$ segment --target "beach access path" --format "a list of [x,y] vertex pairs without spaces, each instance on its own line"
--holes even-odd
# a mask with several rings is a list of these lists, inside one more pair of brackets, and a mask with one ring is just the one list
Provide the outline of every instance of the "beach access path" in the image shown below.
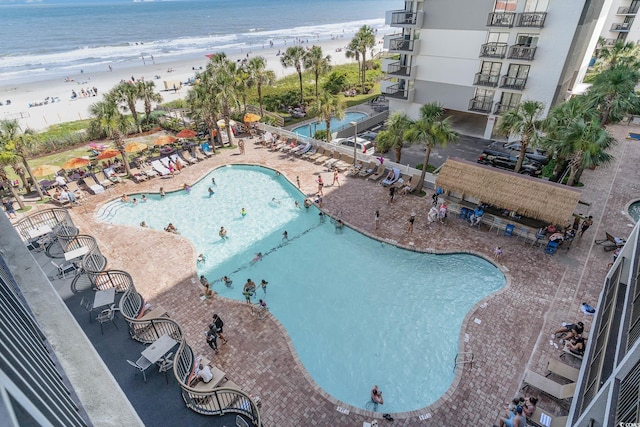
[[[469,227],[467,223],[452,216],[445,225],[427,226],[426,217],[432,197],[402,196],[388,206],[386,189],[375,183],[357,178],[343,177],[341,187],[325,186],[324,209],[333,216],[339,213],[346,224],[377,238],[416,250],[446,252],[469,252],[491,259],[495,246],[501,246],[504,254],[497,262],[507,278],[506,287],[477,304],[465,317],[459,339],[459,352],[474,352],[474,363],[458,368],[454,382],[445,395],[430,407],[402,414],[394,414],[394,426],[415,426],[491,425],[496,422],[504,404],[518,393],[525,368],[543,374],[548,360],[559,357],[559,351],[549,344],[549,335],[563,321],[583,321],[589,331],[591,319],[580,312],[580,304],[584,301],[596,306],[611,255],[593,243],[606,232],[625,236],[633,222],[624,210],[640,185],[640,170],[634,166],[640,161],[639,141],[624,139],[629,131],[638,131],[638,127],[617,125],[610,128],[619,143],[611,149],[615,160],[609,167],[585,171],[581,179],[585,184],[581,200],[588,203],[580,213],[594,216],[594,224],[582,238],[577,238],[569,251],[561,250],[554,256],[545,255],[541,249],[525,246],[522,241]],[[231,163],[253,163],[277,169],[293,183],[299,175],[303,194],[313,193],[319,173],[330,183],[330,173],[309,162],[266,150],[248,140],[245,156],[238,155],[238,149],[226,149],[210,159],[184,169],[180,176],[172,179],[153,179],[142,184],[124,183],[109,192],[90,197],[85,204],[70,211],[80,230],[95,237],[111,268],[125,270],[132,275],[137,289],[153,306],[162,305],[181,324],[187,340],[197,354],[210,354],[202,335],[213,312],[220,313],[225,321],[225,336],[229,341],[215,357],[215,363],[236,383],[262,400],[262,419],[265,425],[284,426],[308,425],[355,426],[382,416],[383,411],[375,415],[338,402],[318,387],[301,364],[284,328],[271,315],[264,321],[252,317],[244,303],[215,297],[205,301],[200,300],[200,286],[196,279],[196,251],[189,241],[179,235],[140,228],[101,223],[94,218],[100,206],[124,193],[151,193],[163,186],[166,191],[178,190],[185,182],[194,183],[215,167]],[[407,236],[405,218],[412,210],[418,213],[413,234]],[[567,413],[546,399],[539,406],[556,414]],[[378,208],[381,213],[380,229],[376,232],[372,215]],[[47,205],[34,205],[36,209],[52,207]],[[337,408],[346,408],[349,413],[340,412]]]

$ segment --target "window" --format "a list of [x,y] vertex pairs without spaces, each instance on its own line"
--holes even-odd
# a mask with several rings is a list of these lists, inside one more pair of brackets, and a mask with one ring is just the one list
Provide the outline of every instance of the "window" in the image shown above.
[[520,103],[521,99],[521,94],[516,93],[504,92],[502,94],[500,103],[504,106],[514,107],[518,105]]
[[529,65],[511,64],[508,69],[507,76],[509,77],[526,79],[528,76],[528,74],[530,67]]
[[481,67],[481,74],[486,75],[499,75],[501,68],[502,64],[501,62],[497,62],[483,61]]
[[516,45],[521,46],[532,47],[536,47],[539,38],[539,34],[532,34],[520,33],[522,34],[518,34],[516,40],[517,40]]
[[487,39],[487,43],[508,43],[509,33],[499,32],[489,32]]
[[546,12],[548,7],[549,0],[527,0],[525,4],[525,8],[524,11],[525,13],[530,12]]
[[515,12],[517,1],[518,0],[496,0],[494,10],[494,12]]
[[480,99],[485,102],[491,102],[493,99],[495,92],[494,90],[482,89],[478,88],[475,93],[475,97],[476,99]]

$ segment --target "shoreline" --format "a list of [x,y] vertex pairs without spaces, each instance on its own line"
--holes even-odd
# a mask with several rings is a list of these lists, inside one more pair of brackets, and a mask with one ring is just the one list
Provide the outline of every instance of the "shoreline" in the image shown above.
[[[23,129],[29,128],[35,131],[43,131],[51,125],[90,118],[89,108],[93,103],[102,100],[102,95],[110,90],[122,81],[129,81],[133,77],[137,80],[154,81],[156,88],[156,92],[162,95],[164,103],[184,98],[189,90],[187,85],[176,91],[165,89],[164,81],[170,82],[168,88],[176,81],[184,82],[193,77],[200,67],[205,67],[208,60],[202,53],[179,55],[172,57],[155,57],[153,63],[148,57],[142,65],[142,59],[126,62],[126,66],[100,71],[83,70],[83,73],[70,74],[66,76],[57,74],[42,80],[24,81],[24,78],[0,82],[0,100],[4,105],[0,106],[0,119],[17,119]],[[281,65],[278,51],[284,52],[288,46],[277,44],[271,47],[267,44],[264,48],[252,49],[234,49],[223,51],[231,61],[240,61],[247,57],[264,56],[267,60],[267,69],[274,71],[277,79],[296,73],[294,68],[285,68]],[[322,47],[324,55],[331,55],[331,65],[340,65],[356,61],[345,57],[345,48],[354,35],[348,35],[344,37],[299,44],[303,47],[317,45]],[[80,91],[95,87],[98,92],[97,96],[80,97]],[[373,52],[382,52],[382,38],[385,32],[379,32]],[[57,101],[45,105],[29,106],[30,103],[44,103],[47,97]],[[76,91],[78,98],[71,100],[72,89]],[[5,100],[11,100],[11,104],[7,106]],[[69,77],[73,81],[65,81],[65,77]]]

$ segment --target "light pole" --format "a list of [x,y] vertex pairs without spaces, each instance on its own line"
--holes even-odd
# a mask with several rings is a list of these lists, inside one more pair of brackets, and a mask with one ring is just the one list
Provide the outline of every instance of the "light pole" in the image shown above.
[[353,162],[354,168],[356,164],[357,152],[357,146],[356,142],[357,138],[357,122],[353,121],[349,123],[351,124],[350,125],[354,127],[354,142],[353,140],[354,146],[353,144],[354,150],[354,158]]

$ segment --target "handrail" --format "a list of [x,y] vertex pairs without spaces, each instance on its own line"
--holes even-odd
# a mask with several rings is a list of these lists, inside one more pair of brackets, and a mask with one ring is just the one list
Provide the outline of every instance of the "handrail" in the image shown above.
[[51,208],[34,213],[23,218],[15,223],[14,226],[24,241],[29,240],[30,239],[28,231],[32,229],[39,228],[43,226],[48,226],[53,229],[62,224],[73,225],[73,222],[67,210],[62,208]]

